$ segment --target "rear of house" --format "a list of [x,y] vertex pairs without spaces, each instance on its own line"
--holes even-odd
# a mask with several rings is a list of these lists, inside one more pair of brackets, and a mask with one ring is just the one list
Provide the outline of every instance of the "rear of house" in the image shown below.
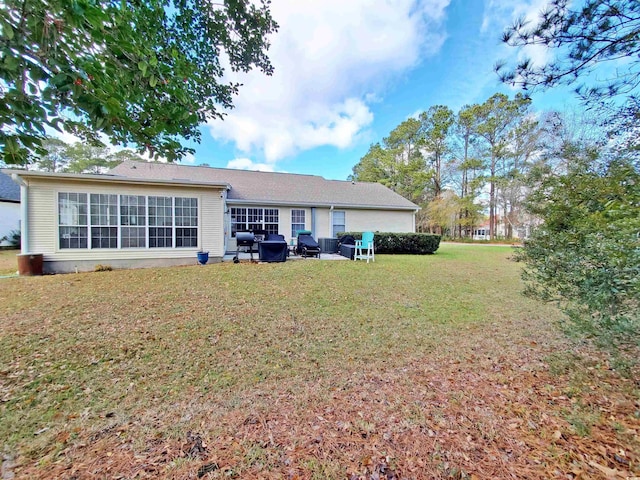
[[288,243],[295,241],[297,230],[309,230],[315,238],[335,238],[338,233],[346,231],[362,231],[415,232],[415,215],[419,207],[381,184],[374,183],[328,180],[320,176],[201,167],[145,162],[132,162],[128,161],[111,170],[111,174],[150,179],[173,178],[229,183],[229,189],[225,195],[224,225],[225,250],[236,251],[235,234],[242,231],[260,231],[284,235]]
[[226,253],[236,251],[235,233],[247,231],[283,234],[288,242],[294,241],[299,230],[311,230],[315,238],[334,238],[340,231],[366,231],[415,232],[416,205],[379,184],[328,180],[318,176],[184,166],[172,164],[126,161],[105,175],[63,174],[30,171],[6,170],[20,186],[22,199],[22,253],[43,255],[44,272],[65,272],[93,270],[98,265],[122,268],[168,265],[195,264],[198,251],[208,251],[210,260],[219,262]]

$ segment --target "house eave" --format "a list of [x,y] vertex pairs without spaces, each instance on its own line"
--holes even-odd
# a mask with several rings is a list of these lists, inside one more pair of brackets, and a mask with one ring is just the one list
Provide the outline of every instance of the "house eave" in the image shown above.
[[200,188],[230,189],[230,185],[225,182],[202,182],[183,179],[161,180],[135,178],[104,174],[86,174],[56,173],[8,169],[2,169],[3,172],[10,175],[14,175],[28,181],[29,178],[38,179],[59,179],[71,181],[99,183],[112,183],[157,186],[186,186]]
[[310,207],[343,208],[369,210],[388,210],[411,211],[417,211],[421,208],[417,206],[402,206],[380,205],[367,205],[332,202],[302,202],[296,201],[274,200],[246,199],[239,199],[227,198],[227,205],[262,205],[285,206],[290,206],[294,207],[299,206]]

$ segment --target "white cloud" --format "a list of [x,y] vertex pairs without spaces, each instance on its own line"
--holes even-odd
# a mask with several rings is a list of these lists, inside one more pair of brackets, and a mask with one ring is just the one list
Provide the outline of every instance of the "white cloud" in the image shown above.
[[180,162],[178,163],[190,165],[194,165],[196,161],[194,154],[190,153],[188,153],[178,161]]
[[261,163],[257,163],[247,158],[238,158],[233,160],[232,160],[227,163],[227,168],[246,170],[262,171],[267,172],[274,172],[274,166],[269,164]]
[[269,55],[275,68],[274,76],[268,77],[257,71],[231,77],[243,84],[239,96],[234,99],[235,107],[224,120],[210,122],[211,135],[217,140],[233,142],[237,148],[248,156],[260,156],[268,166],[301,151],[325,145],[346,148],[359,140],[374,119],[369,105],[379,101],[381,92],[404,73],[415,67],[427,56],[437,53],[446,38],[442,29],[449,0],[381,0],[374,2],[359,0],[326,0],[322,2],[299,0],[274,0],[271,6],[273,16],[280,25],[280,30],[273,37]]
[[545,8],[549,0],[485,0],[485,5],[481,32],[484,33],[490,29],[496,27],[501,28],[517,19],[523,19],[527,22],[533,23],[537,22],[539,15]]
[[[522,19],[530,25],[536,25],[539,21],[540,13],[545,9],[548,4],[548,0],[486,0],[481,31],[484,34],[489,33],[494,34],[498,34],[506,27],[512,25],[515,20]],[[542,66],[549,62],[552,58],[552,54],[550,49],[542,45],[528,45],[516,51],[518,60],[526,58],[530,59],[535,66]]]

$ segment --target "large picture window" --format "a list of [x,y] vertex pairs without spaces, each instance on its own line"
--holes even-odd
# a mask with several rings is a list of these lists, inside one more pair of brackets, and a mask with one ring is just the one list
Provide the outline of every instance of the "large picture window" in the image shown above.
[[178,197],[102,194],[71,193],[61,192],[58,196],[59,249],[140,248],[169,248],[180,247],[193,248],[198,246],[198,198]]
[[306,213],[304,209],[291,209],[291,237],[296,239],[298,231],[306,229],[306,223],[305,219]]
[[252,231],[264,231],[267,233],[279,234],[279,209],[259,208],[231,207],[231,231],[232,237],[235,237],[237,232]]

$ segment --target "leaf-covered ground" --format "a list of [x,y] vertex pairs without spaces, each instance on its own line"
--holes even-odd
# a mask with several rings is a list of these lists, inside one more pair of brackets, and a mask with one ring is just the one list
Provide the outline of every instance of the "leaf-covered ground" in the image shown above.
[[520,296],[519,264],[509,260],[512,248],[443,245],[435,256],[378,256],[375,263],[302,261],[279,264],[229,264],[1,279],[0,286],[0,432],[4,478],[180,478],[403,479],[464,478],[485,479],[540,478],[640,478],[640,386],[633,372],[624,377],[602,356],[586,345],[571,343],[557,330],[558,310]]

